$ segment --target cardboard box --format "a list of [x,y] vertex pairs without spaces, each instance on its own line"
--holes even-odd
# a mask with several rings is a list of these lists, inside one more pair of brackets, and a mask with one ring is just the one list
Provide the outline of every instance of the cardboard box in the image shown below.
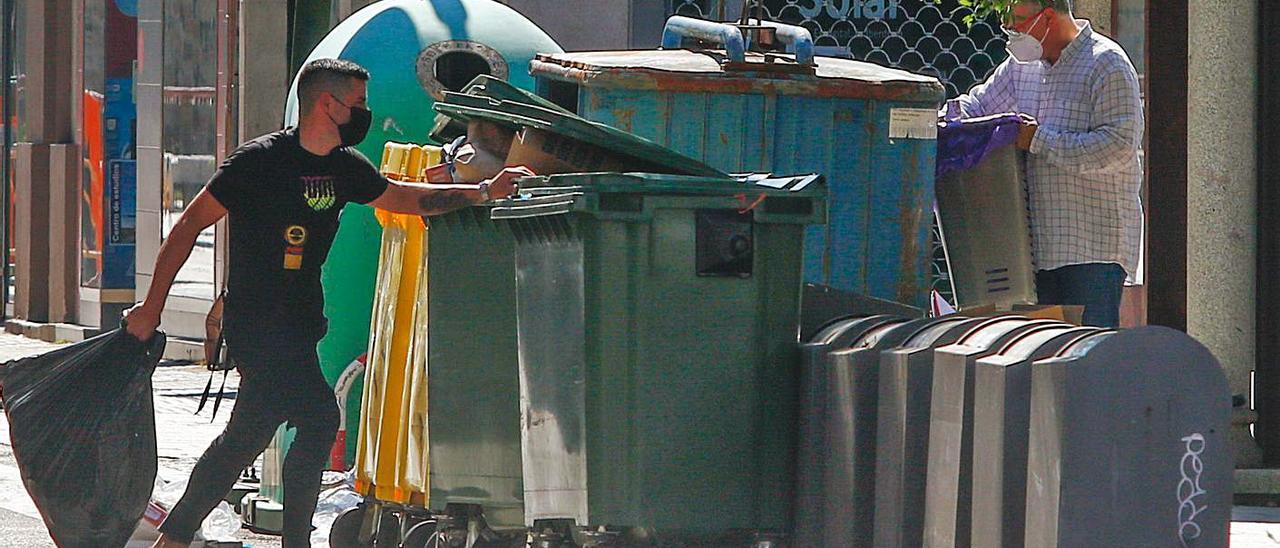
[[596,146],[532,128],[524,128],[515,135],[506,162],[506,166],[526,166],[538,175],[550,175],[570,173],[613,172],[634,171],[638,162]]
[[465,143],[455,151],[453,167],[455,176],[453,183],[476,183],[493,177],[504,169],[504,158],[495,155],[485,149],[475,146],[471,143]]
[[1079,326],[1082,322],[1084,307],[1076,305],[1058,305],[1020,304],[1006,310],[997,309],[994,305],[967,308],[958,313],[970,317],[986,317],[1009,314],[1021,315],[1033,319],[1052,319]]

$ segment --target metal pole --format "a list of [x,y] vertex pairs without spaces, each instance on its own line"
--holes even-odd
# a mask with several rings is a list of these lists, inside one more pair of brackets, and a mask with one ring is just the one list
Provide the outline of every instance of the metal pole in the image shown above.
[[3,254],[0,264],[0,320],[8,320],[7,307],[9,302],[11,269],[10,260],[11,235],[9,230],[12,198],[10,194],[10,182],[12,181],[11,164],[12,137],[15,130],[12,113],[13,105],[12,99],[13,87],[13,56],[15,21],[14,0],[0,0],[3,5],[3,43],[0,47],[0,62],[2,66],[4,82],[3,93],[1,98],[4,132],[2,150],[3,154],[0,158],[0,174],[3,178],[0,188],[0,250]]
[[1149,132],[1146,162],[1149,198],[1147,205],[1147,251],[1148,323],[1185,331],[1187,327],[1187,253],[1188,175],[1187,156],[1188,92],[1188,0],[1146,0],[1146,53],[1151,62],[1147,66],[1147,120],[1160,120],[1159,130]]
[[[1275,392],[1280,386],[1280,313],[1275,307],[1280,300],[1280,242],[1274,236],[1262,236],[1257,240],[1256,307],[1257,321],[1255,347],[1254,407],[1258,414],[1254,437],[1262,448],[1264,464],[1268,467],[1280,466],[1280,393]],[[1280,185],[1276,182],[1280,172],[1280,134],[1275,125],[1280,119],[1280,109],[1271,100],[1280,90],[1280,45],[1267,40],[1259,40],[1258,45],[1257,148],[1257,229],[1259,235],[1273,235],[1280,226],[1280,213],[1274,209],[1280,202]],[[1266,25],[1280,23],[1280,11],[1267,0],[1258,0],[1258,28],[1268,32]]]

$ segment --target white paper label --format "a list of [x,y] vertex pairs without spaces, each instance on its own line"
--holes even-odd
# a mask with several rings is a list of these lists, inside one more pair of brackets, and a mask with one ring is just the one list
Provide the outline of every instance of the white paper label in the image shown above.
[[937,131],[938,111],[931,109],[895,108],[890,110],[889,133],[889,139],[928,139],[932,140],[937,138]]

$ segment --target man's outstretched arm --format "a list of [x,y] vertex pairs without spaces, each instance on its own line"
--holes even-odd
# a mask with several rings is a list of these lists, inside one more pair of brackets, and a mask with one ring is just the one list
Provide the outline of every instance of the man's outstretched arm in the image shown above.
[[[381,196],[369,203],[371,206],[396,213],[427,216],[445,213],[483,202],[479,185],[465,184],[417,184],[391,181]],[[512,195],[516,190],[514,180],[535,175],[529,170],[522,167],[508,167],[487,181],[489,198],[500,198]]]
[[160,247],[151,284],[144,301],[124,313],[128,332],[143,341],[149,339],[159,325],[162,312],[173,282],[177,274],[188,258],[200,233],[226,215],[228,211],[206,190],[201,191],[182,215]]

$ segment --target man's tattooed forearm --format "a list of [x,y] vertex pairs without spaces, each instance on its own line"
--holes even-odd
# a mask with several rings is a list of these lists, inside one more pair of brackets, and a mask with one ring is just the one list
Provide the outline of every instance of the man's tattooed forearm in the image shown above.
[[438,214],[456,210],[472,205],[472,201],[463,190],[436,190],[421,194],[418,199],[418,206],[424,214]]

